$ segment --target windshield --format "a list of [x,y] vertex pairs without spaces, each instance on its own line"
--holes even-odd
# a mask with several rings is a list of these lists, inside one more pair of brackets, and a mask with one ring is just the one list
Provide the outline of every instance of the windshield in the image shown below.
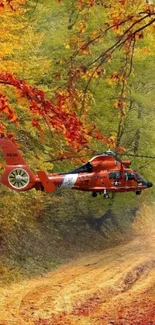
[[142,182],[143,181],[143,177],[136,171],[134,171],[135,173],[135,177],[137,182]]

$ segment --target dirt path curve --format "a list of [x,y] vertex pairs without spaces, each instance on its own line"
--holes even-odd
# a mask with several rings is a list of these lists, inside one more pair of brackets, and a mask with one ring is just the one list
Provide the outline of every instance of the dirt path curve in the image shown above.
[[25,281],[0,290],[0,325],[56,325],[60,324],[65,325],[94,325],[150,325],[155,324],[155,233],[148,238],[139,237],[126,244],[97,253],[90,254],[84,257],[74,261],[42,277]]

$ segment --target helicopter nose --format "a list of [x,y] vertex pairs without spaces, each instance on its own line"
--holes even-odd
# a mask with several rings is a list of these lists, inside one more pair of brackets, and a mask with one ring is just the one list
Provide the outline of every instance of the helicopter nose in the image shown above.
[[151,182],[147,182],[147,187],[149,188],[153,186],[153,183]]

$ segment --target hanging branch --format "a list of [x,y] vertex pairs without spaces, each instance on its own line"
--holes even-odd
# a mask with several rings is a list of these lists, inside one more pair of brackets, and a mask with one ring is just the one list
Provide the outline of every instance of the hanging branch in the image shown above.
[[[150,17],[149,13],[142,18],[135,22],[128,28],[126,30],[113,45],[106,50],[96,58],[90,63],[86,66],[89,67],[93,65],[97,62],[99,61],[99,62],[90,76],[84,89],[84,95],[82,103],[81,114],[83,110],[85,103],[85,97],[88,90],[90,84],[96,72],[103,64],[103,63],[107,62],[110,57],[111,59],[112,54],[123,47],[128,43],[129,43],[132,50],[128,54],[130,62],[130,66],[128,74],[126,74],[126,80],[130,75],[132,71],[133,61],[134,51],[136,43],[136,35],[137,35],[155,22],[155,18],[152,19],[147,23],[133,31],[132,30],[133,27],[144,20],[149,17],[150,19]],[[125,83],[125,79],[124,81],[122,90],[122,94],[124,91]],[[155,14],[154,12],[153,17]]]

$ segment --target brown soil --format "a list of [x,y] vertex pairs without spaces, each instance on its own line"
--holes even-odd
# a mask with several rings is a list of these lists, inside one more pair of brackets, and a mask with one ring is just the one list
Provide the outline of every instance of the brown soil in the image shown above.
[[140,236],[126,244],[97,253],[90,254],[72,262],[44,276],[19,283],[11,285],[7,288],[1,289],[0,296],[0,325],[56,325],[60,324],[65,325],[85,325],[89,324],[102,325],[148,325],[155,324],[155,233],[146,237]]

